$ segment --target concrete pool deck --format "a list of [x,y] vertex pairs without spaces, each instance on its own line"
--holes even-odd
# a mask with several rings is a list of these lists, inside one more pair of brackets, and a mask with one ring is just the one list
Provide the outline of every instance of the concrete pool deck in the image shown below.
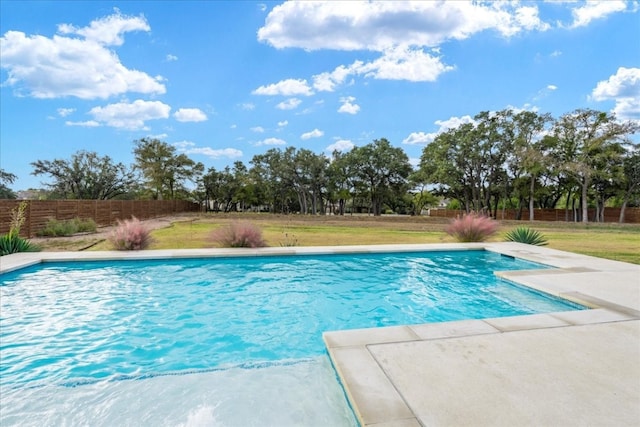
[[555,269],[505,272],[497,274],[510,281],[589,306],[591,310],[369,329],[325,332],[324,339],[330,356],[361,425],[378,427],[487,425],[522,426],[640,425],[640,266],[516,243],[484,243],[480,244],[450,244],[267,248],[257,249],[207,249],[124,252],[47,252],[14,254],[0,258],[0,273],[47,261],[207,257],[243,255],[296,254],[483,249],[549,265]]

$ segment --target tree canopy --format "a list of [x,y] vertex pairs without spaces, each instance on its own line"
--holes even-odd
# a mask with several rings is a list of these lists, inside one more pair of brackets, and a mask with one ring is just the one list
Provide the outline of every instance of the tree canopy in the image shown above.
[[[637,146],[629,138],[640,130],[638,122],[618,120],[613,114],[580,108],[555,119],[549,114],[507,109],[498,112],[482,111],[470,121],[442,132],[423,148],[418,166],[414,169],[403,149],[382,138],[344,152],[334,152],[330,157],[295,147],[273,148],[254,156],[247,165],[239,161],[220,170],[210,167],[205,173],[203,164],[192,160],[173,145],[154,138],[144,138],[134,141],[133,153],[136,162],[129,168],[91,152],[79,151],[69,160],[39,160],[33,163],[35,175],[48,174],[54,181],[48,185],[53,197],[101,199],[134,195],[157,199],[192,198],[204,203],[210,209],[228,211],[251,209],[270,212],[311,214],[367,212],[377,215],[387,212],[419,214],[427,206],[437,201],[436,196],[460,205],[464,210],[484,212],[497,218],[499,209],[529,210],[529,220],[534,219],[534,208],[566,208],[566,220],[600,221],[607,203],[622,207],[621,220],[626,206],[640,205],[640,158]],[[0,192],[16,179],[14,175],[0,171]],[[596,215],[588,219],[588,207],[596,207]]]
[[91,199],[102,200],[111,199],[127,193],[135,183],[135,176],[131,170],[121,163],[114,163],[109,156],[100,157],[96,152],[80,151],[72,155],[70,159],[40,160],[30,163],[34,168],[33,175],[49,175],[54,182],[44,185],[58,198],[76,199]]

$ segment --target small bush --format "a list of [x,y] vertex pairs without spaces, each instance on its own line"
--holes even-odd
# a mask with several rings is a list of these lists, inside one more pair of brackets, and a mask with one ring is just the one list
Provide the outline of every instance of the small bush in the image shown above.
[[543,246],[548,244],[548,242],[541,232],[527,227],[522,226],[508,232],[505,236],[505,240],[508,241],[528,244],[532,245]]
[[96,232],[97,228],[97,223],[91,218],[84,219],[76,218],[72,222],[74,223],[77,229],[77,232],[82,233],[89,233]]
[[150,232],[137,218],[133,217],[131,219],[122,221],[118,220],[115,230],[109,235],[108,240],[116,250],[142,250],[147,249],[153,240],[151,237]]
[[261,230],[253,224],[246,222],[233,222],[228,225],[215,230],[210,238],[221,247],[235,247],[254,248],[267,246],[262,236]]
[[486,240],[497,232],[498,223],[489,217],[472,213],[469,214],[465,214],[461,217],[456,217],[449,225],[446,230],[446,232],[460,242],[481,242]]
[[97,228],[95,221],[92,219],[87,219],[73,218],[75,219],[62,221],[50,218],[44,228],[37,233],[40,236],[54,237],[67,236],[82,232],[95,232]]
[[298,246],[298,241],[297,237],[293,234],[292,234],[285,232],[284,235],[284,240],[280,242],[280,246],[283,247],[291,247]]

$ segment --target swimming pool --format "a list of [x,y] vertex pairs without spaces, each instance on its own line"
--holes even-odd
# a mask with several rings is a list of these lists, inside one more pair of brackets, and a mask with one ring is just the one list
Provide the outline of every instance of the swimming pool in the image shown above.
[[[321,335],[322,331],[504,316],[577,309],[573,304],[545,296],[495,278],[493,271],[544,268],[543,266],[485,251],[453,251],[304,256],[281,256],[137,261],[48,263],[3,274],[0,289],[0,383],[3,399],[1,425],[11,424],[26,416],[52,425],[75,419],[81,424],[100,419],[109,425],[133,416],[145,424],[185,425],[211,419],[223,425],[295,425],[351,425],[355,423],[326,357]],[[253,411],[239,410],[248,401]]]

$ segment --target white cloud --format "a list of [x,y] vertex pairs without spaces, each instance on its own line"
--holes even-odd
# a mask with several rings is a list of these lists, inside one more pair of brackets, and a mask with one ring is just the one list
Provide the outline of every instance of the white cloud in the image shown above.
[[549,86],[548,84],[546,88],[551,91],[553,91],[557,90],[557,86],[550,84]]
[[182,151],[186,150],[190,147],[194,147],[196,145],[194,142],[185,140],[183,141],[175,142],[171,144],[175,147],[180,151]]
[[438,132],[429,133],[421,132],[412,132],[409,136],[402,141],[403,144],[412,145],[424,144],[425,145],[431,143],[435,138],[438,134]]
[[313,86],[316,90],[321,91],[327,91],[332,92],[338,84],[342,84],[345,80],[352,72],[349,67],[343,66],[345,65],[340,65],[331,72],[324,72],[320,74],[312,76],[313,82]]
[[90,127],[98,127],[102,125],[98,122],[94,120],[90,120],[88,121],[79,122],[67,121],[66,120],[65,125],[69,126]]
[[149,31],[150,29],[143,17],[127,17],[118,13],[92,22],[89,27],[77,28],[68,24],[63,24],[58,27],[59,34],[74,34],[82,37],[70,37],[55,35],[51,38],[40,35],[30,35],[17,31],[7,31],[0,39],[1,67],[7,70],[8,78],[3,84],[14,87],[17,96],[29,96],[37,98],[54,98],[71,96],[83,99],[105,98],[130,92],[149,94],[164,94],[166,90],[161,76],[152,77],[141,71],[127,69],[110,46],[120,46],[124,41],[123,35],[130,31]]
[[435,123],[440,128],[435,132],[428,133],[422,132],[413,132],[406,138],[402,142],[403,144],[414,145],[418,144],[425,145],[430,143],[441,133],[445,132],[450,129],[456,128],[467,123],[475,123],[474,119],[468,115],[460,117],[453,116],[446,120],[436,120]]
[[250,128],[251,131],[258,133],[264,133],[265,129],[264,128],[260,126],[258,126]]
[[340,102],[342,102],[342,104],[337,111],[340,113],[357,114],[361,107],[353,102],[357,99],[354,97],[350,96],[346,97],[340,98]]
[[305,79],[287,79],[276,83],[265,86],[261,86],[252,92],[255,95],[274,95],[289,96],[298,95],[309,96],[313,94],[313,92]]
[[552,57],[558,57],[562,55],[562,52],[558,50],[553,51],[550,55]]
[[286,143],[287,142],[279,138],[275,138],[271,137],[258,142],[255,144],[256,146],[267,145],[285,145]]
[[232,129],[236,129],[237,128],[237,124],[233,124],[229,127]]
[[205,113],[201,110],[196,108],[179,108],[174,114],[175,119],[180,122],[199,122],[206,121],[207,117]]
[[323,136],[324,132],[316,128],[316,129],[313,130],[309,132],[304,133],[301,135],[301,139],[306,140],[313,138],[317,138]]
[[76,109],[74,108],[58,108],[57,111],[59,116],[62,117],[66,117],[76,111]]
[[172,54],[167,54],[166,56],[166,60],[170,62],[179,60],[178,59],[178,57]]
[[162,134],[150,135],[146,136],[151,139],[163,140],[167,138],[168,136],[168,134],[164,133],[160,133]]
[[282,121],[281,121],[276,124],[280,127],[284,127],[288,125],[288,121],[286,120]]
[[251,111],[255,109],[255,105],[252,103],[242,103],[241,105],[240,103],[240,108],[244,110]]
[[300,105],[302,101],[300,99],[296,98],[291,98],[276,105],[276,108],[283,110],[291,110],[296,108]]
[[363,74],[367,77],[373,77],[377,79],[400,80],[406,80],[416,82],[425,81],[434,82],[441,74],[455,69],[455,67],[447,65],[441,62],[441,57],[437,56],[433,56],[425,52],[421,49],[409,49],[401,47],[387,50],[381,57],[371,62],[357,66],[351,67],[357,74]]
[[328,49],[337,50],[360,50],[383,51],[396,46],[437,46],[448,40],[463,40],[476,33],[488,30],[494,30],[507,37],[529,30],[545,31],[550,26],[539,19],[537,5],[522,6],[516,2],[435,2],[431,1],[413,2],[350,2],[320,1],[315,2],[286,2],[273,8],[268,14],[264,26],[258,30],[258,39],[277,48],[296,47],[308,50]]
[[616,104],[613,110],[617,117],[624,119],[640,119],[640,68],[632,68],[620,67],[614,75],[610,76],[608,80],[598,82],[591,95],[591,98],[596,101],[603,101],[614,100]]
[[345,139],[338,139],[336,142],[326,147],[326,151],[331,152],[331,153],[335,151],[343,152],[351,150],[355,145],[349,140]]
[[214,159],[223,158],[238,158],[243,156],[243,152],[240,150],[232,148],[218,149],[214,149],[210,147],[196,147],[185,150],[185,154],[198,154],[206,156]]
[[626,120],[636,120],[640,125],[640,98],[620,98],[616,100],[616,104],[612,111],[619,118]]
[[592,93],[592,98],[597,101],[602,101],[622,97],[636,97],[640,96],[640,68],[633,68],[619,67],[615,75],[610,76],[608,80],[598,82]]
[[121,46],[124,42],[123,34],[127,32],[136,31],[142,31],[149,32],[151,29],[146,20],[143,16],[139,17],[128,16],[122,15],[117,9],[115,14],[92,21],[88,27],[78,28],[70,24],[59,24],[58,29],[59,34],[74,34],[82,36],[88,41],[92,41],[105,46]]
[[572,10],[572,14],[574,19],[572,24],[569,26],[572,28],[580,27],[588,25],[591,21],[603,18],[610,14],[626,10],[627,6],[625,1],[621,0],[607,0],[603,1],[591,1],[585,2],[583,6],[577,7]]
[[95,121],[108,126],[130,130],[148,129],[145,125],[146,121],[151,120],[168,118],[171,107],[159,101],[151,101],[137,100],[132,103],[121,102],[114,104],[110,104],[104,107],[94,107],[89,112],[93,117]]

